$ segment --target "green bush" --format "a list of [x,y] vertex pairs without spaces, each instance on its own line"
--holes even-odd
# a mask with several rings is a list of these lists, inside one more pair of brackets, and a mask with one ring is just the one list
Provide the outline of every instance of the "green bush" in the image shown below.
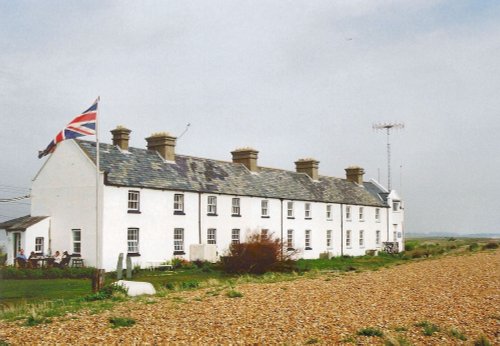
[[91,267],[79,268],[66,268],[62,269],[58,268],[38,268],[34,269],[24,268],[17,268],[10,266],[6,267],[0,268],[0,279],[44,279],[67,278],[92,278],[93,273],[95,269]]
[[105,286],[98,292],[84,297],[83,300],[88,301],[96,301],[109,299],[113,297],[116,293],[125,294],[127,294],[127,289],[124,287],[120,285],[115,284],[111,284]]
[[422,321],[424,322],[417,323],[416,326],[418,327],[422,327],[423,329],[423,334],[427,336],[431,336],[432,335],[440,330],[438,326],[427,321]]
[[129,327],[135,324],[136,322],[134,319],[125,317],[110,317],[109,320],[112,326],[112,328],[127,327]]
[[226,295],[230,298],[238,298],[243,297],[243,294],[240,292],[236,290],[231,290],[229,291],[228,291]]
[[489,340],[483,335],[478,338],[478,339],[474,341],[474,346],[491,346],[491,344]]
[[474,251],[479,249],[479,244],[477,243],[473,243],[471,244],[470,244],[468,248],[470,252],[471,251]]
[[383,332],[379,329],[371,327],[367,327],[369,328],[364,328],[359,330],[357,333],[357,335],[364,336],[374,336],[381,337],[383,336]]
[[500,246],[499,245],[498,243],[494,241],[491,241],[489,242],[483,246],[483,249],[496,249]]

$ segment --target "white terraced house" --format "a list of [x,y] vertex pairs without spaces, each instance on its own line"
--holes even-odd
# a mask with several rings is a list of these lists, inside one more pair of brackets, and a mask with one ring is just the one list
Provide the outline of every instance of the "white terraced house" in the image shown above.
[[[248,148],[232,151],[232,163],[175,154],[176,138],[164,133],[147,137],[147,148],[128,148],[130,130],[119,127],[112,131],[114,144],[100,144],[100,174],[96,180],[96,142],[69,139],[57,145],[57,149],[47,159],[33,181],[31,193],[31,215],[5,222],[0,225],[7,240],[8,263],[12,263],[16,252],[22,247],[28,255],[31,251],[48,254],[58,250],[80,255],[87,265],[114,271],[120,253],[130,256],[134,264],[146,267],[152,263],[179,257],[189,260],[200,259],[213,261],[226,252],[231,243],[243,242],[249,233],[258,232],[282,239],[283,252],[294,251],[297,257],[309,259],[321,256],[363,255],[369,250],[379,250],[386,246],[395,246],[402,251],[404,235],[403,229],[404,215],[402,202],[395,191],[388,191],[374,180],[363,182],[364,169],[357,167],[346,168],[346,179],[323,176],[318,173],[318,161],[311,159],[297,160],[295,171],[259,167],[257,163],[257,151]],[[96,202],[99,210],[99,223],[96,227]],[[96,182],[99,186],[98,203],[96,197]]]

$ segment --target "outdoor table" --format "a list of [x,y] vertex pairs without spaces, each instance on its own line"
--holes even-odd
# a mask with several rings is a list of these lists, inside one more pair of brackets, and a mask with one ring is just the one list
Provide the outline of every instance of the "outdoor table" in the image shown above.
[[74,267],[84,267],[84,260],[81,258],[72,258],[71,266]]

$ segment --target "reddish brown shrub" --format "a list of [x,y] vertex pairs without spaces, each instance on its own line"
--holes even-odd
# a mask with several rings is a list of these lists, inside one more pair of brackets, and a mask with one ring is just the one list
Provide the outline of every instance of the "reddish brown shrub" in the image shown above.
[[270,271],[277,267],[281,257],[281,243],[279,239],[273,239],[272,235],[268,235],[263,237],[259,234],[251,234],[245,242],[231,245],[228,252],[227,256],[222,258],[222,264],[224,271],[230,273],[245,274],[243,273],[260,274]]

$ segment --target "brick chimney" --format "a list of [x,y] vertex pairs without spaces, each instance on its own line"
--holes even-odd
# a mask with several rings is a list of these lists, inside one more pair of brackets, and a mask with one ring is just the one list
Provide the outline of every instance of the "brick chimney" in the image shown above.
[[318,171],[319,163],[320,162],[312,158],[307,158],[305,159],[299,159],[299,160],[295,162],[296,168],[296,172],[299,173],[304,173],[308,175],[312,180],[318,180],[319,176]]
[[128,129],[120,125],[118,125],[116,129],[109,131],[113,134],[112,140],[114,145],[118,146],[121,150],[127,151],[129,146],[129,142],[131,130]]
[[258,151],[254,149],[250,148],[242,148],[231,151],[233,163],[240,163],[247,167],[250,171],[254,172],[258,172],[257,161],[258,155]]
[[363,185],[363,176],[365,172],[364,169],[358,166],[351,166],[345,169],[346,173],[346,179],[359,185]]
[[146,138],[148,150],[153,150],[158,152],[165,160],[170,161],[175,161],[175,150],[176,138],[165,132],[159,133],[153,133],[150,137]]

